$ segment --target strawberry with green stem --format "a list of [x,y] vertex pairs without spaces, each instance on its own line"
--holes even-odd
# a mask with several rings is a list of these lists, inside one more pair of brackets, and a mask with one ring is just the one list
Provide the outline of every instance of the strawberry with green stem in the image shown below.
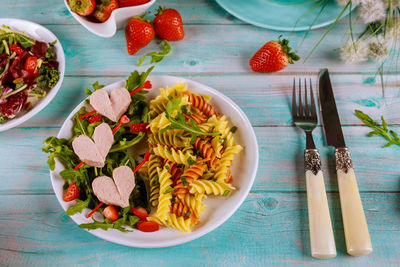
[[136,16],[130,20],[127,25],[125,29],[125,35],[127,43],[127,49],[129,54],[132,55],[142,48],[146,46],[154,39],[155,33],[153,27],[150,23],[150,20],[143,18],[145,17]]
[[289,46],[289,41],[286,39],[281,40],[281,35],[277,41],[272,41],[268,42],[261,47],[254,55],[251,59],[249,63],[253,71],[258,72],[275,72],[283,69],[289,64],[294,64],[294,61],[300,60],[299,56],[292,52]]
[[153,22],[156,33],[160,38],[170,41],[176,41],[184,39],[184,32],[182,19],[180,14],[177,10],[169,8],[162,7],[160,6],[157,11],[156,16]]

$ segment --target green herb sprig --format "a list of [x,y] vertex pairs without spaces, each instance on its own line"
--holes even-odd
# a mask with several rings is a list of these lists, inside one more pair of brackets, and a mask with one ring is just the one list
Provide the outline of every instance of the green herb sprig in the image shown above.
[[[183,129],[191,134],[191,142],[193,145],[198,135],[209,136],[215,136],[221,134],[218,132],[204,132],[199,128],[197,123],[191,118],[187,124],[186,120],[181,111],[180,103],[182,98],[175,98],[167,102],[166,109],[166,117],[171,123],[171,125],[164,128],[160,131],[161,134],[171,129]],[[173,113],[177,110],[177,115],[173,117]]]
[[170,54],[172,50],[170,43],[166,40],[162,40],[159,44],[159,48],[160,47],[162,51],[160,52],[150,52],[141,57],[138,62],[137,66],[139,66],[142,64],[146,57],[151,57],[150,65],[151,64],[156,63],[162,61],[164,57]]
[[388,143],[381,147],[385,148],[390,146],[394,144],[400,146],[400,140],[397,133],[393,130],[389,130],[386,122],[383,117],[384,116],[381,116],[381,120],[382,124],[380,125],[369,116],[361,111],[359,110],[355,110],[355,113],[358,118],[367,126],[375,130],[368,133],[369,138],[370,137],[374,136],[379,135],[385,138],[388,142]]

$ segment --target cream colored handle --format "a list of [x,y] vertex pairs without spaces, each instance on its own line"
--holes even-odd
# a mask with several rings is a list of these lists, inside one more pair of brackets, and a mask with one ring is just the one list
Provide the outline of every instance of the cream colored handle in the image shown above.
[[348,254],[355,256],[366,255],[373,251],[365,215],[363,209],[355,175],[353,168],[349,168],[347,173],[342,170],[337,170],[339,192],[345,236],[346,245]]
[[336,250],[328,204],[322,171],[318,171],[316,175],[311,171],[307,169],[306,174],[307,195],[308,205],[309,225],[310,233],[310,239],[312,256],[315,258],[324,259],[332,258],[336,256]]

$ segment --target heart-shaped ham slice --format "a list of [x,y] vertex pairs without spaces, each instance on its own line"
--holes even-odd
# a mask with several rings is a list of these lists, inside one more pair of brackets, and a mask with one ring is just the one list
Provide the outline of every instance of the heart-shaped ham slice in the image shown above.
[[97,112],[115,122],[117,122],[120,118],[127,110],[131,102],[131,97],[128,90],[124,88],[114,88],[109,97],[107,91],[100,89],[93,92],[90,97],[90,104]]
[[94,179],[92,183],[93,192],[100,201],[109,205],[115,205],[124,208],[129,206],[129,198],[131,193],[135,186],[135,180],[134,175],[132,171],[129,167],[125,166],[121,166],[113,170],[113,179],[107,176],[101,176]]
[[114,142],[114,136],[110,127],[107,123],[103,123],[95,128],[93,135],[93,141],[89,136],[85,135],[81,135],[74,139],[72,143],[72,146],[75,153],[83,162],[90,166],[97,167],[104,167],[106,157],[111,147]]

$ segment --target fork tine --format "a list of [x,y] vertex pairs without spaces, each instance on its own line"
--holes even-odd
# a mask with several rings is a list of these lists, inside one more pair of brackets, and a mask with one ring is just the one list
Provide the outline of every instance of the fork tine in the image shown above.
[[303,116],[303,108],[302,104],[301,89],[301,80],[299,77],[299,116]]
[[306,117],[310,116],[309,108],[308,99],[307,90],[307,86],[306,77],[304,80],[305,99],[305,115]]
[[296,92],[295,81],[295,77],[293,80],[293,85],[292,102],[292,116],[293,118],[297,117],[297,113],[296,98]]
[[313,117],[317,117],[316,112],[316,106],[315,104],[313,91],[312,86],[311,77],[310,79],[310,86],[311,102],[311,116]]

